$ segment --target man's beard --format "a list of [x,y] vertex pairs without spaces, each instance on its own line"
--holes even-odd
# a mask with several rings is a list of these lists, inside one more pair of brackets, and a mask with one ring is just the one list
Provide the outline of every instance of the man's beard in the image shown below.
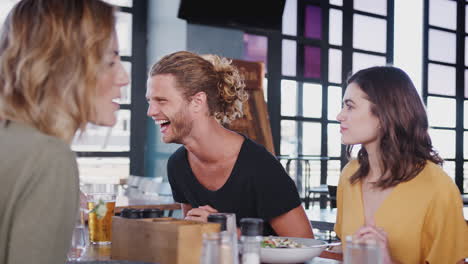
[[168,139],[165,143],[172,143],[183,144],[183,139],[189,135],[193,127],[193,120],[189,120],[187,110],[186,108],[183,108],[175,114],[173,118],[171,118],[170,123],[170,127],[172,135]]

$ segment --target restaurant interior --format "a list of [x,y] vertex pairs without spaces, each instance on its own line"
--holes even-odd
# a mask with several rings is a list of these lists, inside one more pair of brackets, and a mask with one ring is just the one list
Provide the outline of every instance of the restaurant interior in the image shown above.
[[[126,208],[152,208],[162,210],[163,217],[182,218],[180,204],[174,202],[167,177],[167,160],[180,145],[162,143],[159,129],[151,118],[147,116],[148,104],[145,97],[149,67],[163,56],[176,51],[185,50],[201,54],[215,54],[232,59],[253,68],[254,89],[262,95],[247,103],[257,109],[247,126],[238,130],[261,143],[279,160],[295,183],[307,215],[312,224],[316,239],[331,243],[337,242],[338,238],[333,230],[336,218],[336,191],[341,171],[348,161],[345,156],[345,146],[340,143],[340,125],[336,118],[341,109],[346,79],[353,73],[371,66],[395,65],[406,71],[412,79],[427,109],[430,135],[434,146],[444,160],[443,168],[457,186],[463,199],[465,220],[468,221],[468,34],[468,2],[445,0],[295,0],[244,1],[136,0],[105,0],[119,7],[116,26],[121,58],[131,80],[121,91],[120,107],[117,124],[111,128],[89,124],[84,134],[77,134],[72,143],[72,150],[76,152],[80,175],[80,185],[84,193],[99,184],[112,187],[117,194],[115,213],[120,214]],[[111,256],[122,259],[132,254],[150,254],[135,239],[140,251],[117,254],[108,247],[89,247],[82,261],[110,260]],[[136,231],[128,222],[118,222],[124,233],[113,238],[113,247],[125,247],[129,242],[119,242],[125,235]],[[331,252],[310,263],[342,263],[342,257]],[[0,1],[0,24],[17,1],[17,0]],[[356,146],[353,151],[355,155],[361,146]],[[178,259],[175,263],[189,263]],[[146,259],[131,259],[139,262]]]

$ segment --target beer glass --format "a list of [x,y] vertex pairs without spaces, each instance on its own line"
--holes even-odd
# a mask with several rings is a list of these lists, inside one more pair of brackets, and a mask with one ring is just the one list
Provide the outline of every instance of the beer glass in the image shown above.
[[87,195],[88,202],[87,203],[89,212],[88,217],[89,239],[91,243],[96,244],[110,244],[112,237],[112,217],[114,213],[116,198],[115,193],[91,193]]

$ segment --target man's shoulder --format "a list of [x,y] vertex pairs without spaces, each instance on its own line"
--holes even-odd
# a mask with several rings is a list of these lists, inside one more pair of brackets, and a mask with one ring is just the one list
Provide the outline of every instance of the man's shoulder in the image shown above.
[[184,166],[181,165],[185,164],[186,154],[186,149],[184,146],[180,146],[175,152],[171,154],[167,162],[167,166],[168,174],[171,174],[171,172],[178,171]]
[[168,162],[179,162],[183,161],[186,157],[186,149],[182,144],[176,151],[170,155]]
[[246,153],[250,155],[255,155],[257,158],[262,157],[274,158],[274,157],[264,146],[245,136],[245,142],[244,144],[246,149]]
[[[262,145],[258,143],[253,140],[246,137],[242,153],[241,160],[243,166],[247,167],[250,171],[255,172],[256,177],[271,177],[272,174],[284,174],[284,170],[283,166],[277,158]],[[257,172],[262,172],[258,174]]]

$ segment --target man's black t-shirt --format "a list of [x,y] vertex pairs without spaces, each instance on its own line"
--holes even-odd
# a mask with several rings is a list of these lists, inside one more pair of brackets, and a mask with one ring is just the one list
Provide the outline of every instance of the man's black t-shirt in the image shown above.
[[238,227],[240,219],[247,217],[262,218],[264,222],[264,235],[276,235],[269,223],[271,219],[287,212],[301,204],[300,198],[293,180],[288,176],[280,162],[262,146],[244,136],[245,139],[241,147],[237,160],[227,181],[220,189],[213,191],[206,189],[195,177],[190,167],[187,157],[187,150],[182,146],[169,158],[167,167],[169,181],[172,189],[173,197],[176,202],[189,204],[194,208],[205,205],[209,205],[220,212],[235,213]]

